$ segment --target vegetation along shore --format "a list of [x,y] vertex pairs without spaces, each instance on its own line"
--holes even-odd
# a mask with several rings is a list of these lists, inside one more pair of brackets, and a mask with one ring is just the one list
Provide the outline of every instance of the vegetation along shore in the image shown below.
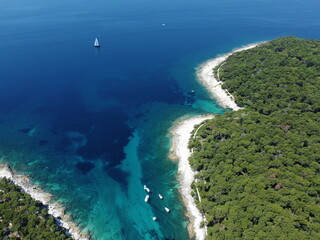
[[319,203],[320,183],[320,93],[320,40],[299,39],[294,37],[284,37],[261,44],[249,50],[234,53],[213,70],[222,82],[222,88],[227,89],[241,110],[229,112],[206,121],[194,136],[190,138],[189,147],[193,152],[189,160],[193,170],[196,171],[195,180],[192,185],[194,192],[199,191],[201,198],[201,202],[195,197],[198,208],[206,220],[204,224],[208,227],[207,239],[320,239],[320,207]]
[[[172,138],[171,157],[175,158],[179,160],[178,167],[179,180],[180,184],[180,189],[179,189],[188,212],[187,212],[190,222],[188,229],[190,237],[194,237],[199,240],[205,239],[207,234],[207,228],[205,224],[207,216],[199,211],[193,197],[194,196],[198,202],[201,202],[201,197],[196,187],[192,192],[191,185],[194,180],[195,171],[191,168],[188,160],[192,153],[192,149],[188,149],[188,142],[191,136],[191,133],[194,127],[196,133],[202,128],[204,120],[212,119],[215,115],[203,115],[189,118],[186,116],[177,120],[170,132],[173,137]],[[215,100],[222,106],[234,110],[239,110],[240,108],[235,102],[233,97],[227,90],[222,88],[222,83],[214,74],[213,69],[220,66],[232,53],[243,51],[257,46],[262,43],[248,45],[216,58],[208,60],[197,68],[197,78],[207,89]],[[196,137],[195,133],[192,137]]]
[[[320,40],[299,39],[294,37],[283,37],[272,41],[251,45],[207,62],[198,68],[197,76],[221,106],[234,110],[218,116],[208,115],[179,119],[172,130],[172,155],[179,160],[179,170],[180,190],[192,224],[190,232],[198,239],[320,239],[320,207],[319,203],[320,183],[320,52]],[[51,197],[37,186],[30,184],[28,177],[16,174],[7,166],[0,164],[0,237],[12,237],[9,239],[89,239],[70,219],[59,204],[51,203]]]
[[8,165],[0,164],[0,237],[12,237],[9,239],[37,239],[41,240],[45,239],[60,240],[64,239],[87,240],[90,238],[86,233],[82,233],[79,227],[72,222],[69,215],[65,214],[62,206],[58,203],[51,202],[51,195],[45,192],[38,186],[31,184],[27,176],[14,173],[12,169]]

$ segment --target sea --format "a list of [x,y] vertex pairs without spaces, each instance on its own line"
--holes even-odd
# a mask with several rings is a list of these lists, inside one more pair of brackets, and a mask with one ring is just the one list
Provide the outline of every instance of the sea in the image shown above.
[[[208,113],[222,114],[227,110],[220,107],[211,97],[207,90],[196,79],[196,69],[204,61],[248,44],[290,35],[305,38],[320,39],[320,1],[316,0],[93,0],[27,0],[0,0],[0,154],[1,162],[10,164],[14,170],[30,176],[31,181],[53,195],[53,200],[61,203],[73,220],[96,240],[154,240],[189,240],[187,228],[189,221],[180,195],[176,161],[169,158],[171,138],[170,130],[179,118]],[[143,185],[151,189],[149,203],[144,202],[146,194]],[[96,36],[101,44],[101,48],[95,48],[93,44]],[[172,210],[169,214],[164,210],[165,206]],[[163,194],[163,201],[158,198],[158,193]]]

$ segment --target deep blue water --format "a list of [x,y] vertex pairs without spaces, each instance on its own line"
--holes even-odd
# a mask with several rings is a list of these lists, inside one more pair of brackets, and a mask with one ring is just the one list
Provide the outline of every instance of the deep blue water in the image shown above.
[[[109,1],[97,0],[91,1],[53,0],[43,1],[1,0],[0,8],[0,151],[16,170],[30,175],[32,180],[41,185],[63,203],[76,222],[90,232],[95,239],[188,239],[187,226],[188,222],[178,193],[177,164],[168,158],[170,141],[169,130],[175,120],[186,114],[193,115],[207,112],[220,113],[225,112],[211,100],[208,93],[195,79],[195,68],[203,61],[249,43],[290,35],[305,38],[320,38],[319,1],[231,0],[125,0]],[[149,204],[144,202],[145,193],[143,189],[145,183],[154,191]],[[95,37],[100,39],[101,49],[94,49],[93,42]],[[168,215],[163,208],[165,204],[173,211]],[[159,192],[166,198],[162,201],[155,196]],[[152,216],[157,216],[157,223],[152,220]]]

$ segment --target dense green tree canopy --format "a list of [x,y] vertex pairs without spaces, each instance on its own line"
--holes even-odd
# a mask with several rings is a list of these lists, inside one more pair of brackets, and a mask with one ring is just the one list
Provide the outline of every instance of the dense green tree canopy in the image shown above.
[[198,171],[193,187],[197,187],[203,201],[196,203],[206,217],[208,229],[208,239],[320,239],[320,165],[320,41],[300,39],[292,37],[284,37],[269,42],[252,49],[233,54],[221,67],[219,75],[224,87],[235,97],[236,103],[245,109],[235,112],[229,112],[206,122],[195,138],[191,138],[189,146],[194,152],[190,159],[191,166]]
[[29,195],[22,192],[21,188],[4,178],[0,178],[0,239],[4,239],[17,240],[21,239],[28,240],[71,240],[71,238],[67,237],[65,230],[57,226],[55,218],[49,215],[46,207],[41,203],[32,199]]

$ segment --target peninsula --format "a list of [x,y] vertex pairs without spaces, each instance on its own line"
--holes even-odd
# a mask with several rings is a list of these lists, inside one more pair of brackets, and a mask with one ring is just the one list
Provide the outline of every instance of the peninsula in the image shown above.
[[[188,231],[191,238],[194,237],[199,240],[204,240],[207,234],[207,229],[204,223],[205,219],[205,215],[198,210],[194,197],[200,202],[202,197],[197,193],[197,189],[192,190],[191,186],[194,180],[195,172],[190,166],[189,159],[192,153],[192,150],[188,148],[189,139],[191,138],[192,130],[195,129],[195,133],[197,133],[204,124],[204,121],[210,119],[214,118],[214,115],[210,114],[209,115],[197,116],[189,118],[188,116],[178,119],[171,130],[172,142],[170,151],[171,153],[170,158],[179,160],[178,169],[180,188],[180,192],[183,198],[183,202],[187,209],[187,213],[190,223],[188,227]],[[241,109],[235,102],[233,97],[227,90],[222,88],[222,83],[219,79],[219,77],[214,74],[213,69],[223,64],[229,56],[236,52],[247,50],[257,46],[262,43],[256,43],[240,48],[216,58],[211,59],[200,65],[197,69],[197,78],[207,89],[210,93],[213,99],[217,101],[222,107],[231,109],[235,111]],[[192,135],[195,138],[196,134]]]
[[[316,40],[299,39],[294,37],[283,37],[262,44],[254,48],[234,53],[212,68],[213,75],[221,81],[221,89],[226,89],[235,103],[231,108],[238,111],[229,112],[206,121],[201,127],[197,126],[191,135],[188,147],[192,153],[189,160],[195,174],[192,186],[192,194],[203,219],[202,225],[207,227],[206,239],[320,239],[320,207],[319,203],[320,181],[320,147],[320,41]],[[222,106],[222,101],[218,99]]]

